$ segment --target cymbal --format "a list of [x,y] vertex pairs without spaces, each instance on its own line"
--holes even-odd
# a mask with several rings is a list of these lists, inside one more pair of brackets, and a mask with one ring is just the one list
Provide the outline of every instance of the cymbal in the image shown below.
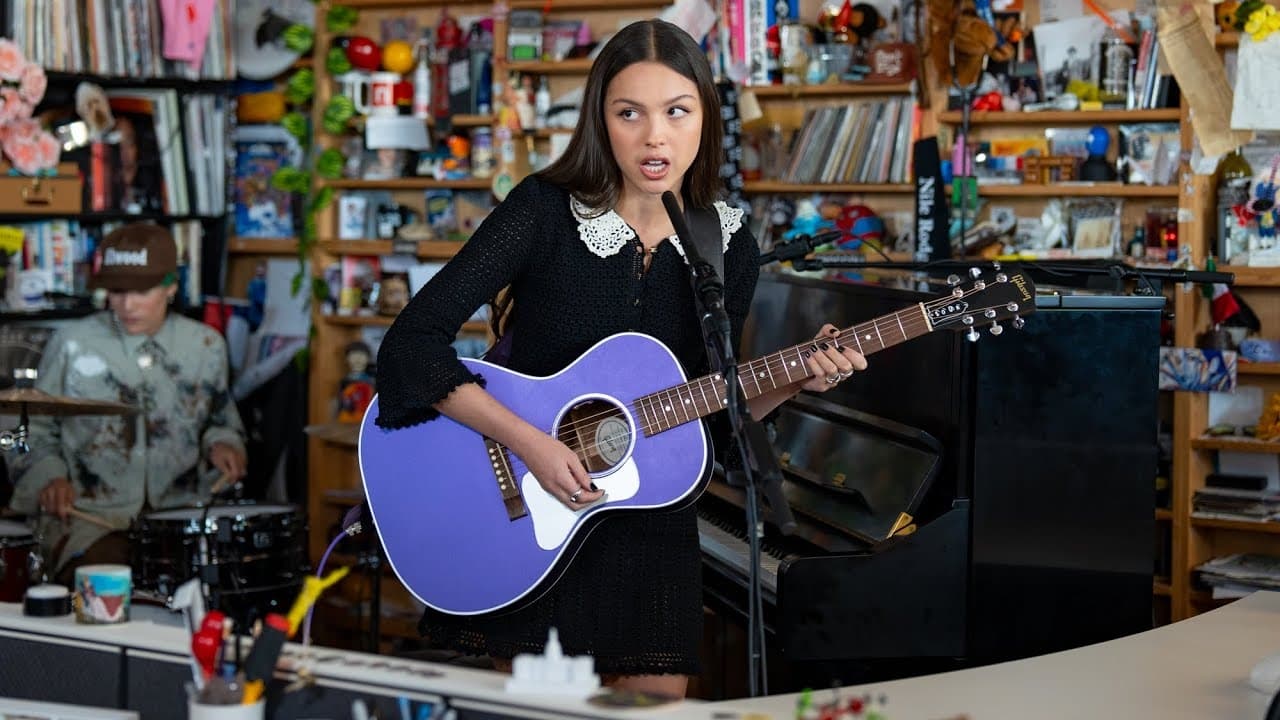
[[15,388],[0,390],[0,413],[9,414],[18,414],[24,406],[29,414],[61,416],[76,415],[116,415],[131,414],[138,411],[132,406],[117,402],[55,396],[34,388]]

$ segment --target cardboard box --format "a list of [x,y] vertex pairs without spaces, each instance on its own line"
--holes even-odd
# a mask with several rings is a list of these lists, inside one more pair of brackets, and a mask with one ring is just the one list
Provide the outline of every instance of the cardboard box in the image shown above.
[[0,163],[0,214],[78,214],[82,212],[82,179],[77,165],[71,161],[58,164],[56,177],[38,177],[10,174],[8,163]]

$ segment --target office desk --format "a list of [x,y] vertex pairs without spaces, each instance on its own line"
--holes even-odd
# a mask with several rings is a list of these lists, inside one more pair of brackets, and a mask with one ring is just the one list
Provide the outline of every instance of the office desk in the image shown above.
[[[1051,720],[1071,718],[1260,720],[1269,699],[1248,686],[1248,673],[1259,659],[1280,651],[1280,592],[1259,592],[1229,605],[1182,622],[1112,641],[1028,659],[841,690],[845,698],[866,692],[888,695],[887,715],[890,720],[940,720],[966,714],[971,720]],[[182,717],[185,698],[180,683],[190,675],[185,631],[169,623],[138,619],[116,626],[77,625],[71,618],[45,619],[23,617],[17,604],[0,604],[0,696],[127,708],[141,712],[142,719]],[[754,714],[757,720],[793,718],[798,695],[785,695],[711,703],[688,701],[662,708],[623,711],[596,707],[580,700],[541,696],[512,696],[502,690],[505,677],[497,673],[315,647],[311,665],[320,685],[329,691],[328,703],[305,717],[347,718],[352,697],[432,699],[446,697],[463,718],[651,718],[665,720],[732,720]],[[279,677],[289,679],[300,658],[301,647],[289,644],[279,666]],[[826,702],[831,691],[822,690],[814,698]]]

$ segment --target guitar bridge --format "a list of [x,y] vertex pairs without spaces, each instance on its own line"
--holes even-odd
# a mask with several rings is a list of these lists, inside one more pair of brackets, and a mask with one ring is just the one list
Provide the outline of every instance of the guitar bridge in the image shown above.
[[490,438],[485,437],[485,442],[494,475],[510,520],[514,520],[528,515],[528,509],[520,493],[506,448]]

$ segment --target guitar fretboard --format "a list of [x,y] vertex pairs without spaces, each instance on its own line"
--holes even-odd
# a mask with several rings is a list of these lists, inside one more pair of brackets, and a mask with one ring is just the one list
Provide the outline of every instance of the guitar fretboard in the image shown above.
[[[923,304],[918,304],[843,330],[832,339],[819,339],[787,348],[737,366],[738,380],[743,400],[750,400],[772,391],[812,377],[806,361],[810,355],[820,350],[817,344],[833,342],[853,348],[865,356],[928,333],[933,329]],[[650,436],[719,411],[727,406],[726,385],[723,375],[717,373],[698,378],[687,383],[643,396],[634,401],[633,409],[645,434]]]

